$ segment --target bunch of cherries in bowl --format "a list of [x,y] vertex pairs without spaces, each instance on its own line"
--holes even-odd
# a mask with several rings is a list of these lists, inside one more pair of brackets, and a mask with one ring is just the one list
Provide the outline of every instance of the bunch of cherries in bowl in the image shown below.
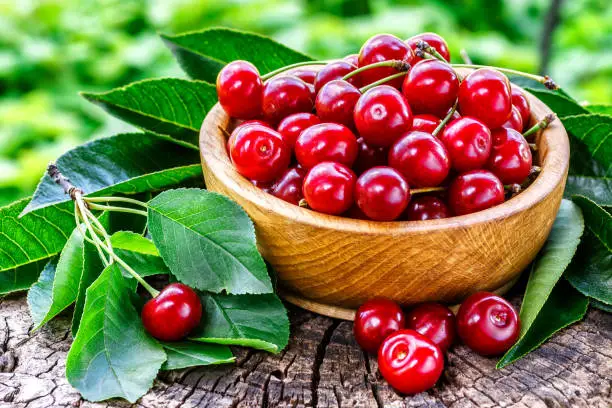
[[[291,65],[261,76],[256,67],[247,61],[233,61],[219,72],[216,85],[220,104],[230,117],[242,121],[229,136],[227,143],[228,154],[236,170],[258,187],[281,199],[322,213],[379,221],[436,219],[476,212],[503,203],[508,196],[530,180],[537,169],[532,162],[532,148],[522,133],[528,127],[531,116],[529,101],[520,89],[513,86],[499,70],[488,67],[476,69],[462,79],[451,63],[446,41],[435,33],[423,33],[404,41],[390,34],[379,34],[367,40],[358,54],[329,62],[311,62]],[[548,125],[548,119],[526,131],[527,136]],[[311,66],[323,65],[319,71]]]

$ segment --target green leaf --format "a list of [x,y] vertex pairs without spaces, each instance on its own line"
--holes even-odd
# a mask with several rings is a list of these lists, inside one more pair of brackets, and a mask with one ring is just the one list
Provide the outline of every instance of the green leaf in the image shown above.
[[226,63],[236,60],[246,60],[254,64],[262,75],[274,70],[294,63],[312,60],[312,58],[291,49],[268,38],[257,34],[249,33],[223,28],[213,28],[200,31],[196,31],[177,35],[168,35],[162,34],[161,37],[174,54],[182,68],[190,77],[214,83],[218,73]]
[[265,264],[257,249],[254,228],[250,219],[240,206],[222,195],[198,189],[177,189],[161,193],[149,202],[148,215],[148,225],[152,239],[172,273],[182,282],[197,289],[214,292],[226,291],[233,294],[256,293],[270,293],[273,289]]
[[552,111],[556,113],[558,117],[562,118],[566,116],[585,114],[589,113],[588,110],[580,105],[574,100],[557,91],[553,91],[545,89],[536,89],[531,87],[527,87],[526,90],[535,96],[548,106]]
[[143,129],[170,136],[176,139],[197,145],[199,130],[206,114],[217,101],[215,85],[200,81],[191,81],[173,78],[161,78],[141,81],[103,93],[82,93],[86,99],[100,106],[114,116]]
[[[170,271],[164,262],[152,241],[136,233],[125,231],[121,231],[111,235],[111,243],[116,254],[122,259],[140,275],[145,277],[148,276],[162,274],[169,274]],[[124,276],[131,279],[131,275],[120,267]]]
[[181,342],[162,342],[167,358],[166,362],[162,365],[162,370],[171,370],[197,366],[215,365],[235,362],[235,358],[228,346],[217,345],[188,341]]
[[243,295],[239,296],[210,294],[201,296],[204,309],[203,324],[192,333],[191,340],[204,342],[251,347],[268,351],[274,353],[278,353],[287,345],[289,336],[289,322],[286,310],[277,296],[273,294],[259,295]]
[[33,284],[28,292],[27,301],[32,319],[35,322],[39,322],[43,320],[51,307],[52,301],[52,294],[53,284],[58,260],[54,259],[47,263],[40,275],[37,282]]
[[563,124],[567,131],[580,140],[585,144],[594,159],[601,164],[604,168],[609,169],[612,167],[612,116],[597,114],[582,114],[584,115],[568,116],[562,119]]
[[531,329],[515,343],[513,347],[501,358],[497,364],[497,369],[502,368],[516,361],[537,348],[555,333],[560,330],[582,319],[588,308],[589,300],[584,296],[575,290],[565,279],[561,279],[548,297],[540,312],[531,325]]
[[593,105],[589,105],[585,107],[590,111],[590,112],[608,115],[612,115],[612,105],[605,105],[595,104]]
[[[130,134],[120,134],[106,138],[94,140],[71,150],[59,157],[56,163],[61,172],[86,193],[101,196],[115,193],[134,194],[146,191],[158,190],[176,185],[190,179],[201,177],[201,169],[197,150],[180,145],[169,139],[148,133],[134,133]],[[55,204],[71,200],[69,196],[45,174],[38,186],[32,200],[23,212],[23,214]]]
[[612,313],[612,305],[607,304],[591,298],[589,301],[591,306],[606,312],[608,313]]
[[584,196],[577,196],[572,199],[582,208],[587,229],[577,253],[565,275],[568,281],[579,291],[585,295],[607,304],[612,305],[612,215]]
[[70,384],[78,390],[86,399],[94,402],[116,397],[121,397],[133,403],[148,391],[166,357],[161,345],[147,334],[135,309],[129,301],[130,291],[118,267],[113,264],[106,268],[94,283],[87,290],[85,306],[81,325],[68,354],[66,362],[66,376]]

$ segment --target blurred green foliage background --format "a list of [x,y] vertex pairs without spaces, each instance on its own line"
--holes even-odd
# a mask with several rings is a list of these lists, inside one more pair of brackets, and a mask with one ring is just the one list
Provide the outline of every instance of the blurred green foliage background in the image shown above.
[[[227,26],[267,34],[292,47],[319,58],[333,58],[357,52],[364,41],[373,34],[387,31],[405,39],[421,31],[436,31],[448,40],[454,60],[459,60],[459,49],[465,48],[474,62],[539,72],[542,68],[577,99],[597,103],[612,103],[612,8],[610,0],[513,0],[430,0],[426,1],[360,0],[150,0],[8,0],[0,3],[0,206],[31,193],[48,163],[66,150],[88,139],[132,129],[80,98],[77,92],[107,90],[142,78],[183,75],[156,32],[174,33],[214,26]],[[542,38],[551,38],[548,56],[542,57]],[[549,19],[553,2],[559,5],[559,19]]]

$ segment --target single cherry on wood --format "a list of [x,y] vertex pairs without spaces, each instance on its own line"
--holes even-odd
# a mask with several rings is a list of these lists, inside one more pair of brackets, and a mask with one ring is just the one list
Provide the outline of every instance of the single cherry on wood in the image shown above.
[[504,202],[504,188],[502,183],[492,172],[485,170],[473,170],[457,176],[450,186],[448,193],[448,202],[454,215],[464,215],[484,210]]
[[216,84],[216,88],[219,102],[229,116],[240,119],[254,119],[262,116],[262,109],[263,83],[256,67],[252,64],[246,61],[239,60],[231,62],[221,69],[217,77]]
[[472,116],[483,122],[486,126],[492,129],[498,128],[507,121],[511,113],[512,107],[511,89],[508,78],[498,71],[488,68],[480,68],[469,74],[460,84],[458,96],[459,110],[462,116]]
[[382,166],[374,167],[366,171],[357,179],[355,191],[355,201],[358,206],[370,219],[378,221],[392,221],[398,218],[403,212],[407,206],[410,200],[410,187],[400,172],[390,167]]
[[296,113],[286,117],[279,124],[277,130],[281,135],[286,144],[292,148],[294,147],[297,139],[303,130],[321,122],[319,118],[311,113],[304,112],[300,113]]
[[199,297],[193,289],[181,283],[173,283],[168,285],[155,297],[149,300],[144,306],[141,313],[141,319],[146,330],[155,338],[164,341],[177,341],[186,337],[200,322],[202,315],[202,305]]
[[530,147],[528,143],[522,135],[516,130],[502,127],[493,131],[492,136],[493,143],[491,153],[487,164],[487,168],[498,177],[503,184],[508,184],[521,183],[529,176],[532,166],[532,155]]
[[482,168],[487,161],[491,150],[491,133],[488,127],[482,122],[477,119],[470,117],[461,117],[448,124],[440,134],[439,138],[447,149],[453,169],[460,172]]
[[383,298],[375,298],[367,301],[359,307],[355,316],[353,330],[355,338],[361,348],[370,353],[375,354],[378,350],[384,339],[391,334],[405,327],[405,317],[403,312],[399,305],[391,300]]
[[270,123],[276,125],[283,119],[292,114],[302,112],[312,112],[314,105],[314,98],[309,85],[300,79],[292,76],[280,76],[269,79],[264,85],[263,92],[262,106],[264,117]]
[[451,216],[451,212],[443,200],[437,197],[431,196],[422,196],[418,197],[414,197],[409,204],[405,214],[408,221],[421,221],[447,218]]
[[418,305],[409,312],[406,317],[406,328],[414,330],[427,337],[440,348],[442,352],[446,352],[454,342],[456,337],[456,321],[455,316],[449,308],[439,303],[435,303],[431,302]]
[[293,167],[286,170],[270,188],[269,191],[274,196],[292,204],[298,205],[303,196],[303,182],[306,172],[306,170],[300,167]]
[[337,215],[344,213],[352,206],[355,186],[356,177],[350,168],[342,164],[333,162],[322,162],[311,168],[307,173],[303,183],[303,195],[309,207],[316,211],[328,214]]
[[[418,34],[405,41],[414,52],[417,48],[417,43],[420,41],[424,41],[436,50],[446,61],[450,62],[450,52],[447,44],[445,40],[439,35],[435,33],[429,32]],[[415,55],[410,63],[415,64],[423,59]]]
[[[360,51],[358,59],[358,64],[360,68],[374,63],[392,60],[396,60],[410,62],[415,55],[408,45],[398,38],[389,34],[380,34],[372,37],[365,42]],[[380,67],[367,70],[359,74],[361,85],[365,86],[379,80],[390,76],[398,72],[392,67]],[[402,78],[395,78],[387,84],[398,89],[402,86]]]
[[420,61],[410,69],[403,82],[402,91],[413,111],[420,114],[432,114],[443,118],[455,102],[459,91],[459,80],[455,71],[449,64],[433,59]]
[[295,146],[295,155],[300,165],[306,168],[310,168],[321,162],[328,161],[336,162],[351,167],[357,157],[358,151],[357,139],[350,129],[345,126],[334,123],[320,123],[303,130],[297,139]]
[[317,115],[322,121],[341,124],[350,128],[354,128],[354,122],[353,113],[355,106],[361,95],[360,91],[354,86],[348,82],[343,80],[334,80],[327,83],[321,88],[316,97],[315,104]]

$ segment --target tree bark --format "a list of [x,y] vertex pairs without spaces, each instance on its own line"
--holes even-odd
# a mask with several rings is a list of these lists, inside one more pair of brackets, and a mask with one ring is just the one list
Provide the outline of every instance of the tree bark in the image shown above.
[[[292,334],[287,350],[277,355],[236,348],[237,361],[235,365],[197,368],[161,373],[153,388],[134,406],[150,408],[198,407],[495,407],[608,407],[612,405],[611,385],[612,373],[612,316],[597,310],[590,310],[584,321],[560,332],[539,349],[525,358],[502,370],[495,370],[496,359],[479,357],[461,345],[454,347],[448,356],[446,369],[438,385],[430,391],[409,397],[397,395],[377,374],[376,358],[364,354],[356,345],[352,335],[352,323],[330,319],[290,307]],[[70,329],[70,316],[60,316],[35,333],[29,334],[32,326],[24,296],[0,299],[0,407],[129,407],[129,403],[118,400],[96,403],[84,401],[65,379],[65,358],[71,342]]]

